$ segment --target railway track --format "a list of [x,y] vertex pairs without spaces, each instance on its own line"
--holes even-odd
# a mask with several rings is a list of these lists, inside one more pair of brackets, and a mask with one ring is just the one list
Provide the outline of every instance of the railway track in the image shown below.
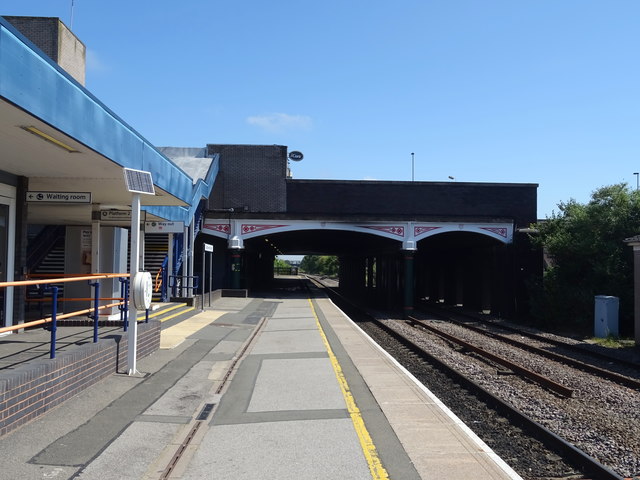
[[[332,290],[325,290],[368,333],[397,358],[451,408],[504,459],[526,479],[578,478],[603,479],[621,479],[626,478],[576,446],[574,442],[544,425],[523,409],[513,405],[513,398],[495,393],[492,385],[486,386],[486,374],[481,374],[480,381],[433,353],[433,348],[424,349],[420,335],[425,333],[406,334],[403,330],[415,330],[410,324],[418,325],[418,319],[408,323],[396,320],[382,321],[374,319]],[[531,402],[540,402],[539,398],[553,398],[559,402],[575,402],[556,392],[549,394],[540,393],[541,387],[536,387],[539,391],[529,390],[524,396]],[[473,406],[478,402],[483,403],[493,413],[477,413],[483,407]],[[469,349],[464,347],[457,355],[466,356],[465,361],[469,363]],[[496,360],[485,358],[481,361],[492,366]],[[438,370],[434,375],[427,370]],[[499,375],[503,384],[505,375]],[[451,338],[439,341],[452,342]],[[622,472],[631,475],[638,472]],[[449,379],[444,382],[443,374]],[[531,383],[526,379],[522,384]],[[639,452],[631,451],[632,456]]]
[[[421,310],[480,334],[485,335],[536,354],[581,370],[634,389],[640,390],[640,364],[635,362],[617,358],[573,344],[568,343],[545,336],[533,333],[521,328],[514,327],[461,312],[455,312],[435,311],[435,309],[421,309]],[[539,346],[505,335],[496,332],[496,330],[503,330],[520,337],[524,337],[534,340]],[[567,351],[586,359],[579,360],[566,354],[560,354],[549,349],[554,348]],[[594,365],[592,362],[604,362],[609,362],[609,369]],[[610,370],[614,365],[619,371]],[[473,324],[482,324],[482,328]]]

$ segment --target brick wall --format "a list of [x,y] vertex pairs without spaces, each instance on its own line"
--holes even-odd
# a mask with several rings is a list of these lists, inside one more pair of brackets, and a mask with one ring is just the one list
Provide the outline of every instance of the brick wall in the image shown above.
[[[127,351],[127,334],[107,339],[101,339],[98,343],[82,345],[71,351],[58,353],[55,359],[34,361],[17,368],[0,373],[0,437],[5,434],[38,417],[97,382],[114,373],[126,371]],[[158,349],[160,344],[160,321],[150,321],[138,325],[138,358],[145,357]]]
[[4,18],[9,22],[42,51],[81,84],[85,86],[86,47],[57,17],[39,17],[5,16]]
[[220,154],[220,169],[208,204],[207,209],[233,208],[237,211],[255,213],[267,212],[271,213],[282,212],[286,211],[286,189],[287,147],[276,145],[230,145],[208,144],[207,149],[207,155]]
[[514,219],[518,226],[523,227],[536,221],[537,209],[537,184],[464,183],[460,182],[403,182],[320,180],[291,180],[287,180],[287,213],[296,215],[375,216],[416,219],[426,217],[451,221],[471,218],[475,220],[499,218],[506,219]]

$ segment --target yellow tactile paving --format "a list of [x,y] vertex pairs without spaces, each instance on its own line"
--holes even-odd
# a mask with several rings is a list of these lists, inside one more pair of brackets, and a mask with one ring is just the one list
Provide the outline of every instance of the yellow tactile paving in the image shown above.
[[224,311],[207,311],[195,315],[183,321],[178,324],[161,331],[160,349],[173,349],[185,340],[189,336],[213,322],[228,312]]

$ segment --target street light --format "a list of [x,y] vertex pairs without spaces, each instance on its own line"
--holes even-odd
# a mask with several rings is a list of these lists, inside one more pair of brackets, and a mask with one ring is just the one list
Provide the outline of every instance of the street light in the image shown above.
[[636,172],[632,173],[636,176],[636,189],[637,191],[640,187],[640,180],[639,178],[640,172]]
[[412,183],[414,180],[414,154],[412,151],[411,155],[412,163]]

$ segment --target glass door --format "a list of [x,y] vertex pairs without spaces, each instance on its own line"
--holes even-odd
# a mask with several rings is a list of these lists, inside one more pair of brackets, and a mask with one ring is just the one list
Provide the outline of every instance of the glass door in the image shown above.
[[[9,228],[9,205],[3,204],[0,203],[0,282],[3,282],[7,281],[8,252]],[[6,305],[7,301],[6,288],[0,288],[0,326],[7,326],[6,317],[7,312]]]
[[[15,238],[16,206],[16,191],[15,187],[0,183],[0,282],[12,282],[14,278]],[[9,287],[5,288],[0,288],[0,326],[10,326],[14,324],[13,313],[13,303],[14,287]]]

